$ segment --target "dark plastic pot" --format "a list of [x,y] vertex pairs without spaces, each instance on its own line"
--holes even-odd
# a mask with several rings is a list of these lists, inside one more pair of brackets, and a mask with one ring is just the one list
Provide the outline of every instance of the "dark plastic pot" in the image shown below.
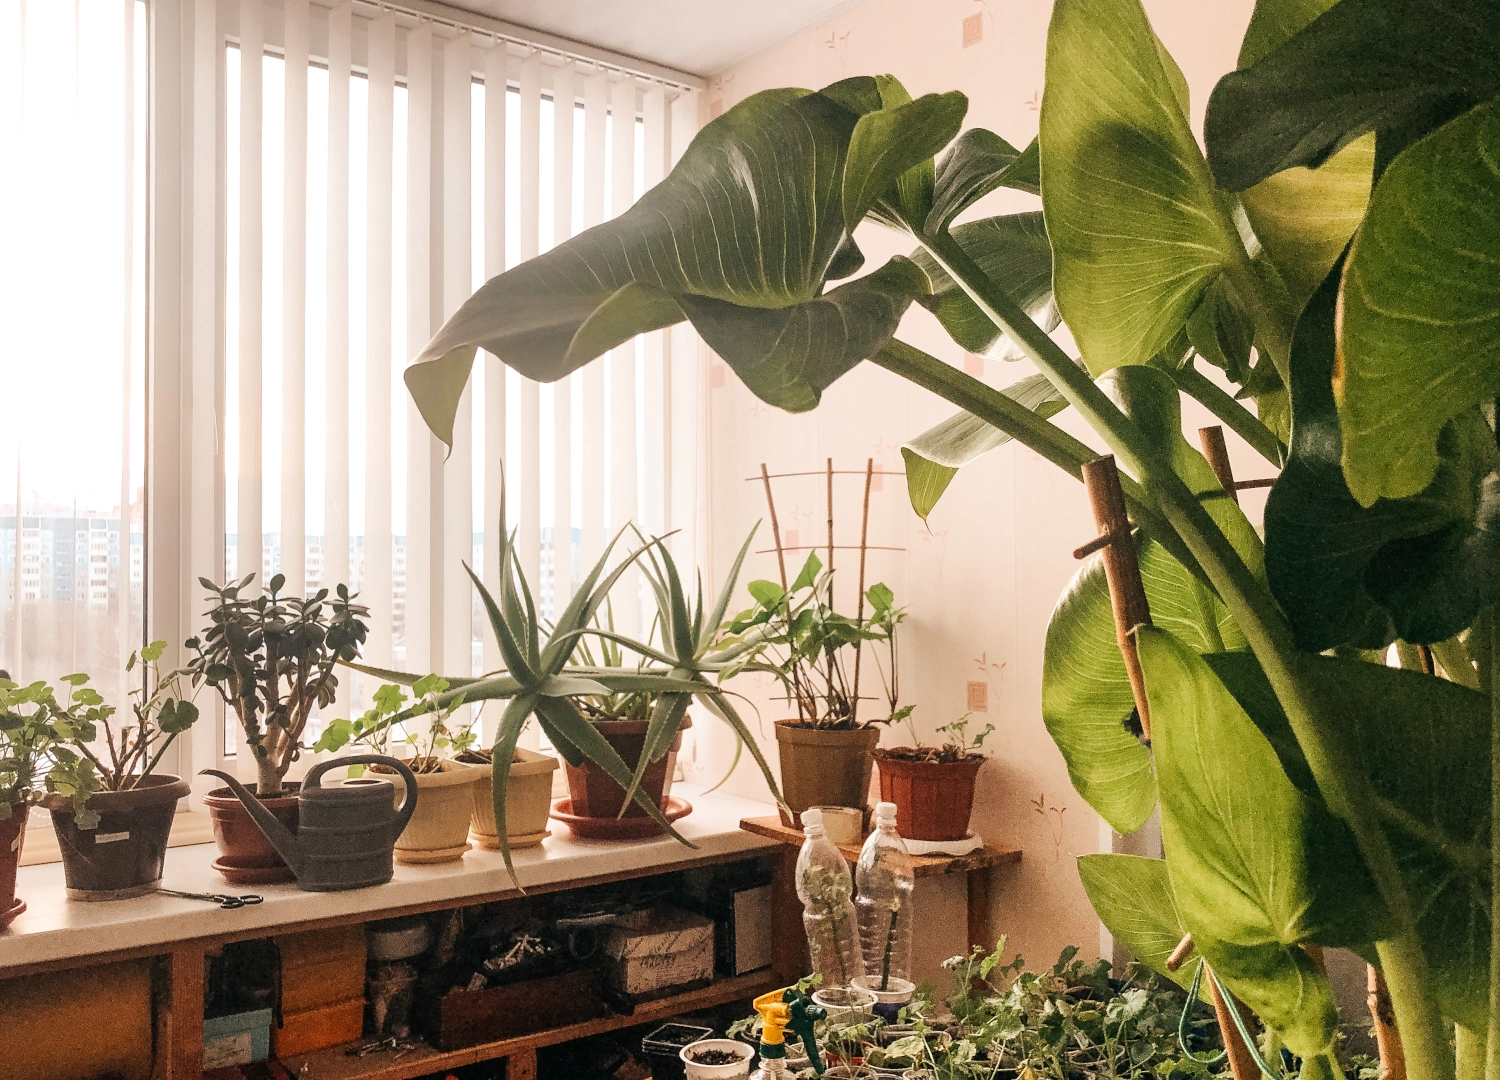
[[964,839],[968,834],[977,774],[985,759],[979,755],[955,762],[922,762],[881,755],[878,759],[882,800],[897,805],[897,830],[903,838],[926,841],[950,841]]
[[656,1080],[684,1080],[685,1068],[680,1056],[681,1049],[692,1043],[712,1037],[713,1032],[710,1028],[680,1023],[668,1023],[658,1028],[642,1040],[642,1051],[652,1067],[652,1077]]
[[[571,813],[583,817],[614,819],[620,815],[626,792],[617,782],[600,768],[587,761],[581,766],[565,765],[571,800]],[[604,721],[595,726],[633,772],[644,749],[648,723],[644,721]],[[672,787],[676,758],[682,741],[679,730],[665,755],[648,766],[642,778],[641,790],[660,808],[665,809]],[[646,817],[646,811],[633,800],[623,817]]]
[[190,793],[190,784],[175,776],[151,775],[137,787],[115,792],[98,792],[89,799],[86,807],[100,816],[96,828],[81,829],[69,799],[50,793],[42,801],[49,810],[62,855],[66,890],[69,899],[89,901],[123,899],[148,893],[159,886],[170,831],[178,800]]
[[[208,810],[221,856],[212,864],[231,884],[244,885],[294,882],[296,876],[228,786],[210,791],[203,799]],[[259,799],[291,832],[297,833],[300,817],[298,795],[300,784],[296,782],[283,783],[281,796]],[[253,793],[257,785],[247,785]]]
[[862,810],[866,809],[873,767],[873,752],[879,742],[880,730],[868,727],[845,730],[830,730],[800,727],[796,721],[784,720],[775,724],[781,772],[781,793],[796,817],[788,821],[785,810],[781,811],[784,824],[800,828],[800,812],[814,806],[843,806]]
[[17,873],[30,807],[26,803],[13,807],[11,815],[0,822],[0,930],[6,926],[25,909],[24,901],[18,900],[15,895]]

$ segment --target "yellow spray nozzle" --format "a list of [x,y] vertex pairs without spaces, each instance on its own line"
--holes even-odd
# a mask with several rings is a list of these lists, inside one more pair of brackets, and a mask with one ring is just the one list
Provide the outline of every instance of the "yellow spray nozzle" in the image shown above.
[[773,1046],[784,1044],[784,1030],[790,1020],[790,1005],[784,1001],[785,987],[762,995],[754,1000],[753,1006],[762,1017],[763,1025],[761,1041],[764,1045]]

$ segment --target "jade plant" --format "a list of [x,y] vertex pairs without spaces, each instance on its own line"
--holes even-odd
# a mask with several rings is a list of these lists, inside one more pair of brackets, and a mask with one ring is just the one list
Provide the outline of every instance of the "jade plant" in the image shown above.
[[[1038,139],[1021,151],[983,128],[962,129],[968,100],[957,92],[912,97],[890,76],[752,94],[703,127],[667,178],[624,213],[487,282],[442,329],[405,374],[430,428],[445,442],[477,348],[534,379],[554,381],[639,333],[687,320],[760,399],[793,412],[814,408],[828,385],[866,359],[964,410],[904,448],[914,508],[928,514],[960,466],[1011,439],[1077,477],[1097,453],[1049,419],[1070,407],[1114,454],[1154,624],[1133,630],[1153,729],[1150,745],[1138,737],[1099,558],[1087,563],[1059,603],[1047,633],[1042,712],[1079,792],[1116,831],[1134,832],[1160,808],[1165,860],[1089,855],[1080,870],[1100,917],[1146,963],[1164,972],[1166,951],[1189,931],[1197,951],[1177,979],[1205,964],[1320,1078],[1340,1077],[1333,990],[1302,944],[1348,945],[1370,959],[1388,987],[1410,1074],[1425,1080],[1500,1068],[1500,849],[1489,833],[1500,806],[1500,748],[1491,719],[1500,654],[1496,419],[1500,374],[1492,305],[1500,284],[1500,173],[1493,165],[1500,140],[1500,14],[1488,0],[1258,0],[1237,62],[1208,100],[1205,155],[1189,124],[1186,81],[1136,0],[1055,0],[1048,36]],[[1182,394],[1203,404],[1276,472],[1261,536],[1181,429]],[[894,336],[910,305],[924,306],[964,350],[1029,360],[1035,372],[999,390]],[[914,249],[865,274],[855,229],[869,219],[908,237]],[[1041,211],[956,222],[980,197],[1003,186],[1040,195]],[[1060,318],[1078,355],[1050,334]]]
[[87,685],[90,677],[83,673],[64,676],[62,681],[70,687],[66,745],[52,750],[53,765],[48,779],[49,789],[83,799],[96,790],[119,791],[137,787],[153,774],[165,753],[182,733],[190,729],[200,716],[189,683],[190,672],[184,668],[163,670],[160,661],[166,650],[166,641],[155,641],[130,654],[126,664],[127,675],[138,672],[142,683],[130,691],[130,721],[115,722],[116,710]]
[[332,594],[326,588],[307,598],[282,596],[285,577],[277,573],[258,594],[243,595],[255,577],[253,573],[222,587],[203,577],[199,581],[210,594],[209,625],[200,636],[187,639],[185,646],[192,654],[188,667],[193,686],[205,684],[217,691],[239,722],[248,750],[255,757],[258,798],[280,796],[286,774],[303,751],[302,738],[314,710],[332,704],[338,688],[337,664],[356,661],[367,633],[368,608],[354,603],[355,596],[341,583]]

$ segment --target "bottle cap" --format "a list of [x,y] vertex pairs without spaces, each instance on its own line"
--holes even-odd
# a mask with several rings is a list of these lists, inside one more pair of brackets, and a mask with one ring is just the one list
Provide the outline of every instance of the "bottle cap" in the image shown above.
[[895,803],[889,802],[878,802],[875,808],[875,818],[878,825],[886,824],[895,825],[897,818],[897,807]]
[[801,812],[801,820],[805,831],[819,830],[823,829],[823,814],[820,808],[810,808]]

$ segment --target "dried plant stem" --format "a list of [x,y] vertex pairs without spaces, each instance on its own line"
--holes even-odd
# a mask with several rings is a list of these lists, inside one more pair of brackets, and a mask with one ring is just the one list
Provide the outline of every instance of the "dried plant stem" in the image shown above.
[[[868,458],[867,462],[862,509],[856,622],[861,625],[863,621],[866,581],[867,544],[870,500],[873,475],[873,458]],[[853,688],[852,719],[857,723],[862,653],[862,641],[856,641]]]

